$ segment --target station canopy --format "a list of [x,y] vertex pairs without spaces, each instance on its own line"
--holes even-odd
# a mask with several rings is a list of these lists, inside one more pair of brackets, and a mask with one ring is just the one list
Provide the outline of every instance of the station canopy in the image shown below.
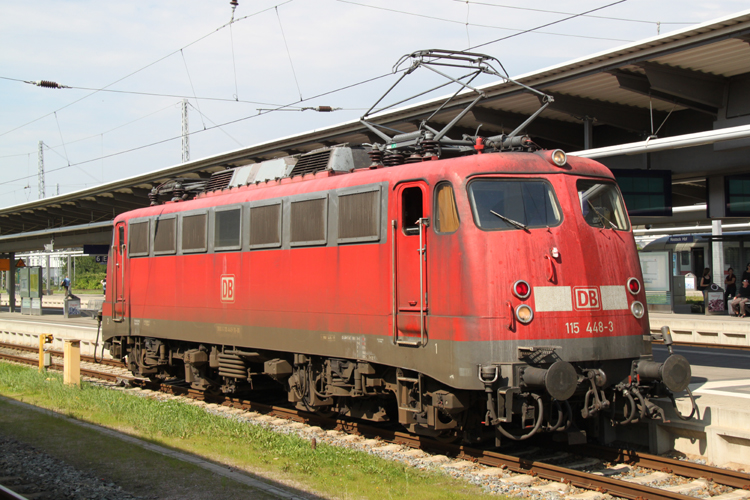
[[[523,131],[543,148],[559,148],[571,154],[594,157],[616,171],[668,170],[672,189],[671,202],[674,207],[689,207],[683,215],[676,213],[650,221],[666,225],[709,220],[707,212],[689,208],[707,202],[708,178],[718,175],[750,175],[747,148],[750,142],[750,9],[737,14],[512,78],[554,97],[554,101]],[[300,154],[343,143],[357,144],[383,141],[357,120],[321,129],[270,141],[70,193],[0,209],[0,253],[42,249],[54,237],[56,248],[111,242],[111,221],[120,213],[149,205],[150,189],[174,178],[208,179],[216,172],[283,156]],[[502,82],[480,87],[487,95],[451,129],[451,135],[474,134],[481,123],[481,134],[487,136],[509,133],[540,107],[539,96],[512,83]],[[405,132],[414,131],[444,100],[435,99],[368,117],[368,121]],[[428,122],[437,130],[452,120],[474,98],[474,94],[460,95]],[[649,219],[631,214],[635,225],[649,223]],[[672,146],[657,148],[653,146],[674,139]],[[681,138],[695,137],[693,143],[682,143]],[[661,127],[654,138],[654,124]]]

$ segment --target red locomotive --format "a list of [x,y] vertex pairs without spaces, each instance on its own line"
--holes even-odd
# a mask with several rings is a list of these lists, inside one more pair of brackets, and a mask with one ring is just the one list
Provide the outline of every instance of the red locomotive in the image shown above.
[[[196,180],[176,180],[153,190],[152,205],[117,217],[109,263],[103,329],[106,346],[136,374],[154,378],[180,378],[199,388],[229,393],[282,384],[290,401],[305,409],[330,411],[375,421],[396,420],[413,431],[428,435],[476,437],[487,426],[512,441],[543,431],[565,430],[583,419],[623,424],[659,414],[648,398],[686,389],[691,368],[682,356],[670,356],[664,364],[653,362],[640,266],[627,212],[610,170],[594,161],[536,149],[528,138],[512,135],[447,140],[447,133],[425,125],[415,132],[385,139],[385,145],[339,146],[216,173],[207,187]],[[172,201],[158,202],[166,192]]]

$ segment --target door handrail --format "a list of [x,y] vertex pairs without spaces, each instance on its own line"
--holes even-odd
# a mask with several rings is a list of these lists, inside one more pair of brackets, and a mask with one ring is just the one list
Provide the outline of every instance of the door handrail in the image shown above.
[[426,256],[426,244],[424,240],[424,229],[429,226],[429,218],[420,218],[417,222],[419,229],[419,258],[420,262],[419,266],[420,270],[420,341],[422,346],[426,345],[425,340],[425,299],[424,280]]
[[392,219],[391,225],[392,257],[391,261],[392,275],[392,295],[393,299],[392,310],[393,344],[398,345],[397,312],[397,289],[396,280],[397,276],[396,265],[396,247],[397,225],[397,221]]

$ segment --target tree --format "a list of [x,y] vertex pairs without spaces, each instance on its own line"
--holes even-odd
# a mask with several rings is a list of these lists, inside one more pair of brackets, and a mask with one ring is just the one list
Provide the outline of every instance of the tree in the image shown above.
[[95,256],[83,256],[81,257],[75,257],[72,259],[75,275],[67,269],[67,262],[64,263],[62,269],[62,276],[68,275],[72,282],[73,287],[79,289],[102,289],[101,281],[106,277],[106,265],[96,262]]

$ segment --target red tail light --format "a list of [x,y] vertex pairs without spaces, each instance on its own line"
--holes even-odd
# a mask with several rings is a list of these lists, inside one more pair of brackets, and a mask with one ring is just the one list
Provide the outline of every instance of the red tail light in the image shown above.
[[630,292],[634,295],[640,292],[641,286],[639,282],[636,278],[630,278],[628,281],[628,288]]
[[522,299],[526,299],[530,295],[531,289],[528,283],[522,280],[518,280],[520,281],[515,282],[513,286],[513,293],[518,297]]

